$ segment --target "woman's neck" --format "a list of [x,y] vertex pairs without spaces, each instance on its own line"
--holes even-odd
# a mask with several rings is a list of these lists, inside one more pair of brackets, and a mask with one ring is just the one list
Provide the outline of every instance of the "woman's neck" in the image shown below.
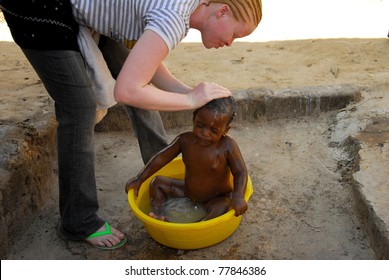
[[190,28],[193,28],[199,30],[201,27],[203,21],[204,23],[204,21],[206,14],[206,8],[207,8],[209,4],[209,0],[198,0],[199,3],[194,12],[191,14],[190,19]]

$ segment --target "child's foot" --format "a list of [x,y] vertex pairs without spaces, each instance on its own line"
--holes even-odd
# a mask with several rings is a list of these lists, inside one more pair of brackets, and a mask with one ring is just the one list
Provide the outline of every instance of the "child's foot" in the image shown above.
[[123,233],[116,229],[111,227],[108,223],[105,223],[100,229],[85,239],[87,242],[96,247],[100,249],[115,249],[121,247],[127,242],[127,238],[126,237]]
[[165,221],[167,222],[169,221],[167,217],[165,216],[159,216],[152,212],[151,213],[150,211],[149,216],[153,218],[161,221]]

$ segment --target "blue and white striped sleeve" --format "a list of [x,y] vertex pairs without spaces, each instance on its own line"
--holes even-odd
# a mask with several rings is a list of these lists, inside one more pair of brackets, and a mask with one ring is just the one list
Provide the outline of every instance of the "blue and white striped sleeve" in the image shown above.
[[146,23],[145,30],[152,30],[158,34],[166,43],[169,49],[170,50],[174,49],[182,39],[186,36],[187,30],[186,24],[184,19],[178,13],[174,11],[164,10],[154,10],[147,14],[146,19]]

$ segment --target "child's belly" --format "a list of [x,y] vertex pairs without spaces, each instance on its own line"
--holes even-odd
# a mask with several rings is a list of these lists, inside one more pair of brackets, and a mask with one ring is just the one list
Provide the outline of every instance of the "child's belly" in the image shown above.
[[186,194],[192,201],[204,203],[213,198],[219,197],[220,196],[224,196],[232,192],[233,188],[231,181],[228,177],[219,177],[211,176],[207,177],[201,176],[192,176],[191,178],[186,180],[186,188],[185,190]]

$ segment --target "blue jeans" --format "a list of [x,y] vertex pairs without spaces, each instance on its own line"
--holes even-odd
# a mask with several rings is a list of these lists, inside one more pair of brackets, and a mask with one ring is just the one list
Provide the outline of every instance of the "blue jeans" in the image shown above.
[[[168,143],[168,138],[165,132],[162,120],[158,111],[149,111],[126,105],[125,107],[135,132],[137,136],[142,158],[144,163],[148,162],[154,154],[166,147]],[[129,49],[122,44],[115,41],[105,36],[101,36],[99,44],[100,49],[111,73],[115,79],[118,75],[129,53]]]
[[[82,240],[102,227],[105,222],[96,214],[99,208],[96,189],[94,156],[94,130],[96,110],[96,102],[90,79],[87,75],[83,58],[79,52],[66,50],[53,50],[47,51],[23,49],[25,55],[39,76],[49,94],[55,102],[55,113],[58,124],[57,131],[57,143],[59,182],[59,204],[61,219],[60,231],[73,240]],[[156,153],[167,145],[167,138],[158,112],[151,112],[131,107],[127,107],[130,116],[140,145],[143,161],[147,161]],[[102,46],[102,50],[106,58],[110,58],[107,62],[115,78],[119,72],[125,58],[122,51],[118,52],[113,49],[108,51],[108,47],[121,49],[121,45],[107,38],[105,41],[110,43]]]

